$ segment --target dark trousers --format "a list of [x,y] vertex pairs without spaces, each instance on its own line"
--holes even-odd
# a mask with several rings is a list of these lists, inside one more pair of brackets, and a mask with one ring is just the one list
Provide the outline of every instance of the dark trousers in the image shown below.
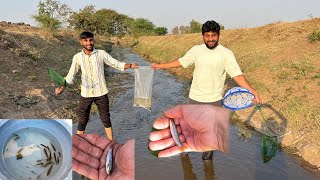
[[[221,100],[214,102],[204,103],[206,102],[200,102],[193,100],[189,98],[188,103],[189,104],[210,104],[215,106],[222,107],[222,102]],[[208,152],[203,152],[202,157],[203,160],[211,160],[213,156],[213,151],[206,151]]]
[[81,97],[80,100],[79,108],[78,113],[79,119],[78,128],[76,128],[80,131],[84,131],[89,119],[90,112],[92,103],[94,102],[97,106],[99,111],[100,117],[101,120],[105,128],[107,128],[111,127],[110,115],[109,110],[109,101],[108,96],[107,94],[102,96],[96,97],[87,97],[89,98]]

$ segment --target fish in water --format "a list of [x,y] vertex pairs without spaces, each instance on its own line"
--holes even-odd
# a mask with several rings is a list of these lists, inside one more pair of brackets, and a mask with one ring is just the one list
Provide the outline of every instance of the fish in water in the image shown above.
[[48,169],[47,176],[49,176],[54,165],[54,164]]
[[174,122],[172,118],[169,118],[170,129],[171,135],[175,143],[178,147],[182,147],[183,146],[179,139],[179,135]]
[[109,176],[111,172],[113,167],[113,162],[112,155],[113,151],[112,153],[113,149],[111,148],[110,148],[106,158],[106,171]]
[[51,146],[52,146],[54,151],[56,151],[56,149],[52,143],[50,141]]

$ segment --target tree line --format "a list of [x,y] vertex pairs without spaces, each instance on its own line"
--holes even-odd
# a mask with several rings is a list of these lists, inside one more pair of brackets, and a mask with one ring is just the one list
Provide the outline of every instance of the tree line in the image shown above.
[[[97,34],[111,36],[116,36],[121,37],[125,35],[141,36],[142,35],[165,35],[169,32],[166,27],[159,27],[155,26],[152,22],[147,19],[143,18],[133,18],[128,16],[124,14],[121,14],[114,10],[110,9],[102,9],[96,10],[94,5],[88,5],[81,9],[77,12],[72,11],[68,5],[61,3],[56,0],[46,0],[44,1],[40,1],[38,5],[38,13],[31,17],[42,27],[54,31],[62,27],[68,27],[77,30],[81,31],[85,30],[93,32]],[[199,33],[201,30],[202,24],[194,20],[190,21],[190,26],[177,26],[173,28],[172,33],[173,34]]]

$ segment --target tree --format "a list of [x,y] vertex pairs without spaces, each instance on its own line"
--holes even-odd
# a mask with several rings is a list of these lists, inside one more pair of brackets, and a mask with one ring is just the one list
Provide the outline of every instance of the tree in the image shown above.
[[190,33],[190,27],[188,26],[180,26],[179,28],[180,34],[186,34]]
[[173,28],[171,32],[173,33],[171,34],[179,34],[179,27],[177,26]]
[[154,34],[155,25],[153,23],[146,19],[142,18],[137,18],[137,20],[136,18],[131,26],[132,33],[135,35],[150,35]]
[[165,35],[169,32],[167,32],[167,28],[165,27],[156,27],[154,31],[156,35]]
[[81,9],[80,9],[78,13],[74,12],[70,17],[68,21],[71,27],[72,27],[77,30],[85,30],[89,31],[96,32],[96,23],[97,21],[95,15],[95,10],[93,5],[88,5]]
[[134,20],[126,15],[120,14],[114,10],[108,9],[101,9],[96,11],[93,5],[89,5],[82,9],[78,12],[74,12],[70,17],[69,22],[71,27],[78,30],[86,30],[91,31],[98,34],[112,36],[122,36],[125,34],[129,34],[131,31],[130,27],[132,23]]
[[197,33],[201,32],[202,24],[194,20],[193,19],[190,23],[190,33]]
[[32,18],[36,20],[39,24],[41,27],[52,30],[58,29],[63,23],[65,23],[72,11],[71,10],[66,4],[62,4],[59,2],[55,0],[47,0],[44,2],[40,1],[38,7],[38,14],[32,16]]

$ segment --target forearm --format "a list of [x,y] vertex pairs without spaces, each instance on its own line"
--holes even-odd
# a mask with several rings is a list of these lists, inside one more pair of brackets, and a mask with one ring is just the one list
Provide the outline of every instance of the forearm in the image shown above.
[[159,68],[166,69],[170,68],[174,68],[181,67],[181,65],[179,61],[180,60],[176,60],[168,63],[160,64],[159,63]]
[[252,88],[252,87],[247,80],[243,75],[241,75],[233,77],[233,80],[241,87],[245,88],[249,90],[255,95],[258,93]]

